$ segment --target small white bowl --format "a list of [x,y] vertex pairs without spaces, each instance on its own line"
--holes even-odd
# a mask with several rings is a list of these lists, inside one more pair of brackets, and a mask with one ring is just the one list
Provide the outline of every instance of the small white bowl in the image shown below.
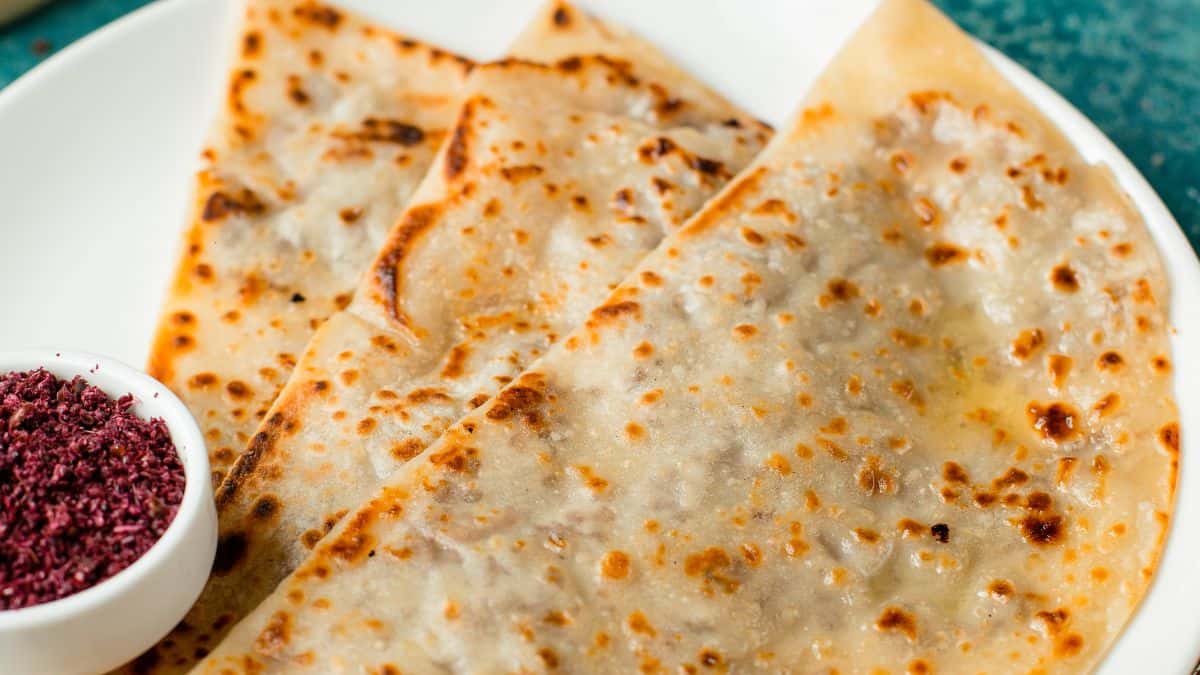
[[165,422],[185,470],[186,486],[177,514],[161,538],[148,551],[126,569],[92,587],[52,602],[16,610],[0,611],[0,673],[27,675],[68,675],[97,673],[110,670],[139,655],[173,628],[189,609],[205,584],[215,554],[217,531],[209,464],[203,436],[184,404],[162,384],[145,374],[114,360],[86,353],[50,352],[0,353],[0,374],[42,368],[66,380],[78,375],[115,398],[130,392],[135,398],[134,412],[142,418],[161,417]]

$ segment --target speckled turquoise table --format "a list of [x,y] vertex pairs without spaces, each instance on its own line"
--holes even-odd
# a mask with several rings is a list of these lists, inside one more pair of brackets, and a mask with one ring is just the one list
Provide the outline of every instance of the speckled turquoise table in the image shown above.
[[[1184,228],[1194,246],[1200,248],[1200,0],[934,0],[964,27],[1024,65],[1068,98],[1107,133],[1150,180]],[[0,88],[53,52],[115,18],[145,4],[149,0],[61,0],[7,27],[0,27]]]

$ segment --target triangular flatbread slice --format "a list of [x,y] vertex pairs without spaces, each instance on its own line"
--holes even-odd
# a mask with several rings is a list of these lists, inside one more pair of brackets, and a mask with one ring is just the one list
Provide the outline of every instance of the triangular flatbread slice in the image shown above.
[[758,162],[650,256],[575,330],[491,401],[459,422],[322,540],[310,558],[231,634],[199,671],[281,672],[295,663],[378,672],[747,672],[975,672],[1086,672],[1098,661],[1133,611],[1151,578],[1171,507],[1179,434],[1172,402],[1164,275],[1146,228],[1103,167],[1088,166],[1046,119],[1001,78],[967,37],[920,0],[887,0],[838,57],[786,134],[778,135]]
[[563,3],[547,5],[513,51],[548,63],[513,59],[477,67],[465,89],[463,108],[440,156],[366,276],[352,304],[320,327],[259,432],[216,495],[222,532],[212,579],[186,622],[187,635],[205,634],[211,643],[285,577],[341,515],[370,496],[386,476],[414,456],[458,418],[493,395],[578,322],[631,268],[759,152],[770,132],[676,68],[642,42]]
[[[205,433],[215,481],[220,481],[262,420],[318,325],[349,302],[356,284],[429,167],[458,111],[458,96],[472,66],[470,61],[386,30],[337,7],[308,0],[243,0],[227,92],[203,153],[203,168],[197,175],[193,209],[182,252],[151,351],[148,370],[182,397]],[[139,663],[142,670],[181,668],[192,663],[195,645],[208,644],[194,635],[167,652],[146,654]]]
[[458,107],[458,94],[472,65],[469,61],[387,31],[340,9],[308,0],[246,0],[225,99],[203,154],[204,167],[197,175],[194,206],[177,269],[151,350],[148,371],[173,389],[186,403],[205,433],[215,480],[219,480],[240,453],[288,377],[309,338],[324,319],[349,303],[355,285],[433,160]]

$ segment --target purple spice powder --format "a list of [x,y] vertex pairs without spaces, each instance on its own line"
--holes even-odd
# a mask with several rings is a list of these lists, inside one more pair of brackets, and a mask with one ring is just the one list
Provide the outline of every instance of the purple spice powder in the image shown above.
[[160,419],[143,420],[132,413],[133,398],[129,394],[115,400],[80,377],[65,382],[43,369],[0,375],[0,610],[16,609],[52,601],[91,587],[132,564],[160,538],[174,518],[185,489],[185,474],[165,423]]

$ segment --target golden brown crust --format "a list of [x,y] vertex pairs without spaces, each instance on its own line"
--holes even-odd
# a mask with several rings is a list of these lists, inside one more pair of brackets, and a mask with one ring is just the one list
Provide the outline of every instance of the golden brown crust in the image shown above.
[[[968,671],[982,663],[999,672],[1083,672],[1095,665],[1137,604],[1153,572],[1169,516],[1179,433],[1171,392],[1165,277],[1145,227],[1100,167],[1089,166],[1031,106],[1014,94],[965,37],[923,2],[888,0],[832,67],[787,134],[777,138],[751,171],[644,259],[520,377],[505,372],[499,396],[475,409],[384,482],[405,495],[394,516],[382,516],[379,496],[349,521],[350,544],[368,540],[379,554],[346,562],[334,556],[339,529],[203,664],[209,673],[244,660],[275,612],[287,609],[296,628],[282,659],[309,653],[315,666],[396,662],[420,672],[448,662],[465,671],[697,672],[701,669],[858,672],[891,663],[915,673]],[[619,185],[585,197],[594,210],[607,204],[620,227],[641,228],[628,211],[647,195],[672,193],[651,180],[633,199]],[[636,143],[634,169],[647,159],[673,162],[698,180],[704,175],[651,132]],[[499,171],[545,161],[504,158],[493,169],[504,189],[530,189],[554,172],[511,183]],[[583,240],[587,250],[611,251],[622,231],[614,227]],[[345,625],[386,626],[363,641],[338,642]],[[517,322],[491,316],[462,323],[465,334],[495,322],[519,333]],[[558,179],[552,193],[572,215],[574,187]],[[513,233],[506,243],[513,252],[538,240]],[[292,593],[324,602],[289,609]]]
[[[525,58],[474,68],[463,107],[413,202],[388,234],[350,304],[323,323],[291,369],[289,380],[218,493],[221,563],[188,621],[208,626],[214,616],[240,617],[325,539],[325,534],[393,468],[414,458],[469,408],[481,406],[551,344],[669,230],[674,229],[762,146],[768,131],[657,58],[649,68],[643,62],[650,49],[623,35],[587,45],[598,54],[555,53],[547,65]],[[345,131],[343,156],[351,162],[363,138],[378,138],[394,152],[407,153],[416,131],[380,119]],[[433,455],[440,475],[468,476],[478,468],[478,450],[467,438]],[[511,398],[507,423],[534,431],[546,424],[541,407]],[[354,202],[352,218],[341,207],[328,215],[337,227],[358,228],[375,206]],[[374,559],[365,543],[346,540],[341,548],[362,566]],[[335,557],[299,571],[308,578],[321,579],[345,560]],[[645,141],[672,149],[642,161],[638,149]],[[623,166],[627,158],[637,166],[627,171],[596,171],[597,166]],[[607,207],[618,192],[630,198],[617,209]],[[433,135],[425,124],[418,127],[427,142]],[[212,642],[224,629],[205,630]]]

